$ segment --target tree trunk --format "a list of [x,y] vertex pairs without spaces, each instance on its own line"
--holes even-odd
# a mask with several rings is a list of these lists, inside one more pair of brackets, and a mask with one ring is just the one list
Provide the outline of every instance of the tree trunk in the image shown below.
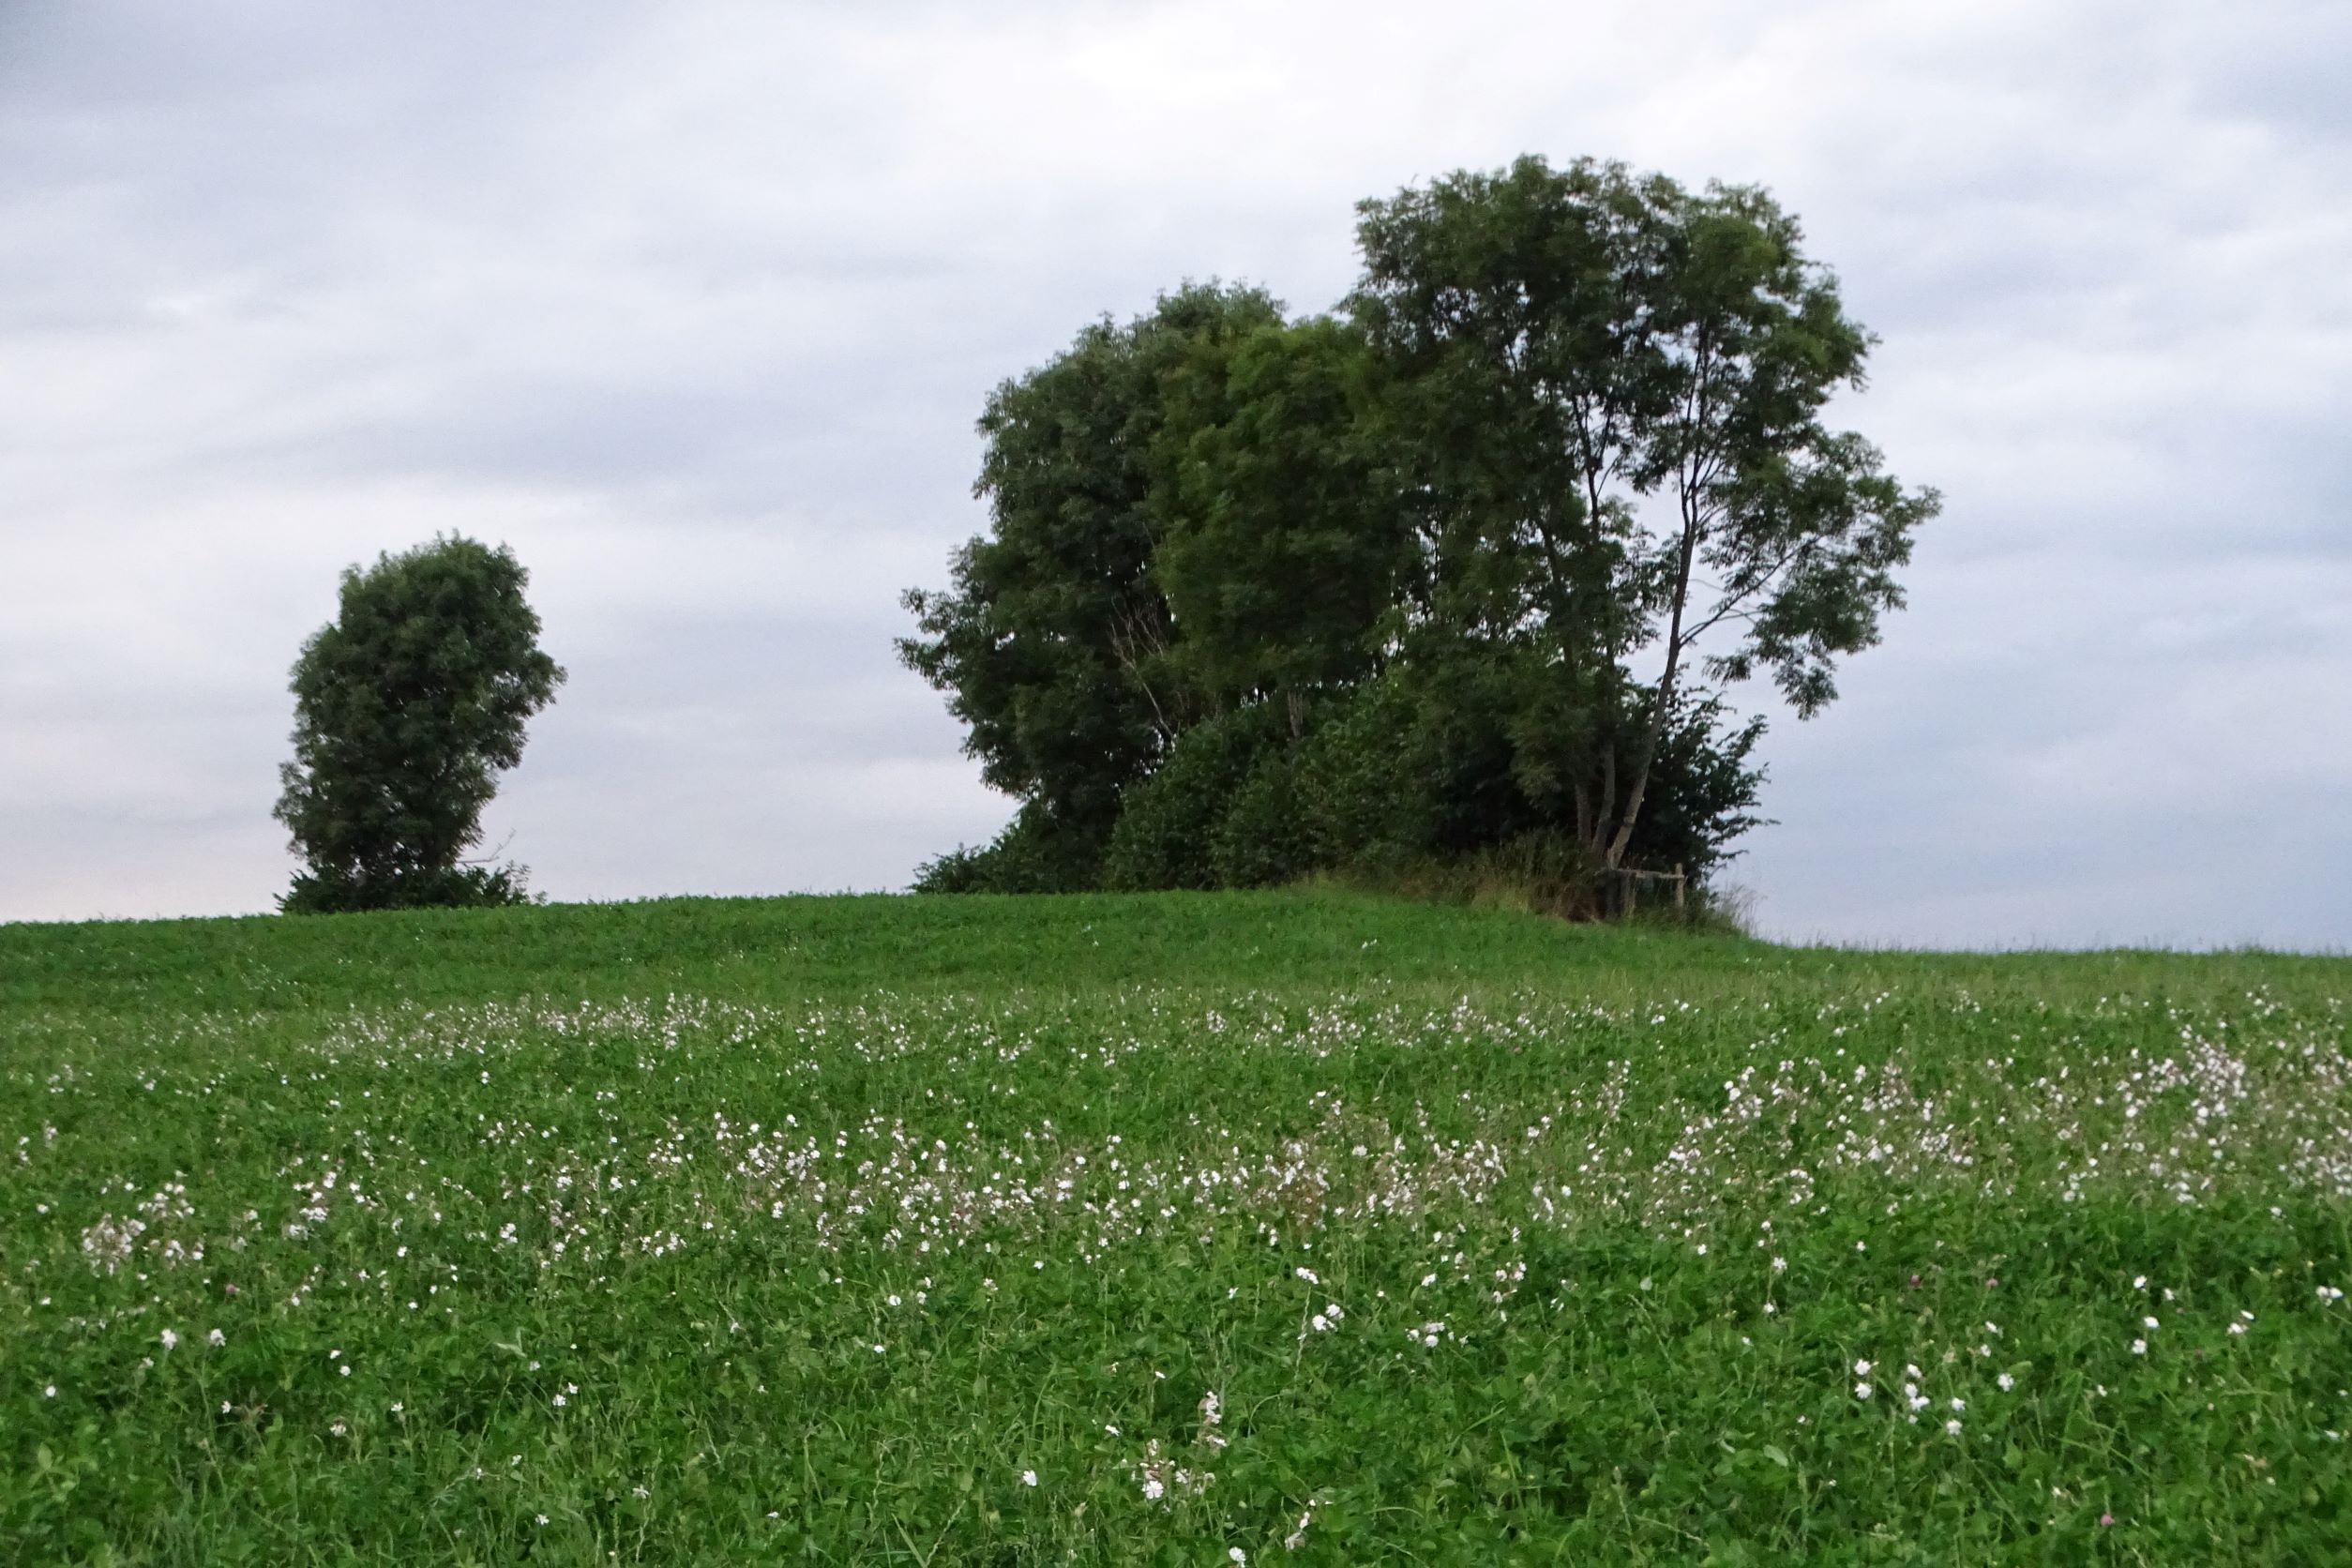
[[1671,600],[1667,656],[1662,675],[1652,700],[1624,812],[1604,859],[1610,871],[1620,867],[1638,818],[1670,701],[1683,644],[1682,628],[1699,526],[1698,502],[1687,488],[1682,500],[1683,526]]

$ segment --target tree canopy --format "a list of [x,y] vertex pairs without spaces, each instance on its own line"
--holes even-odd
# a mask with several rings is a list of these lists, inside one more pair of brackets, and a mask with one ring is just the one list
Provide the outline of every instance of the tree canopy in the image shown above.
[[540,620],[523,597],[529,576],[510,550],[451,535],[343,573],[337,618],[306,641],[291,673],[296,710],[293,760],[281,768],[283,791],[276,809],[305,866],[280,904],[291,912],[520,901],[524,896],[521,868],[461,864],[462,855],[480,841],[480,814],[495,792],[494,774],[520,764],[528,719],[549,703],[565,673],[537,646]]
[[1833,700],[1836,660],[1875,643],[1934,492],[1903,489],[1864,439],[1824,423],[1832,397],[1860,385],[1872,338],[1845,312],[1832,275],[1803,253],[1800,226],[1763,191],[1527,158],[1500,172],[1458,173],[1359,205],[1360,283],[1334,312],[1292,321],[1258,289],[1189,284],[1132,323],[1097,322],[1049,364],[1000,386],[982,419],[990,531],[957,552],[950,590],[907,596],[920,626],[901,655],[947,696],[990,783],[1021,798],[1022,811],[996,845],[935,862],[927,885],[1034,888],[1265,882],[1320,868],[1502,855],[1592,891],[1621,870],[1679,865],[1702,875],[1756,820],[1757,717],[1730,706],[1741,683],[1766,676],[1801,718]]

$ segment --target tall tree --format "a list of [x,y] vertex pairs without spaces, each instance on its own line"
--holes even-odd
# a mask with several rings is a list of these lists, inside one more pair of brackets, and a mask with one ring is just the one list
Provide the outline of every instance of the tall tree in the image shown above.
[[1894,570],[1908,559],[1912,531],[1937,509],[1934,491],[1905,491],[1862,437],[1827,429],[1821,413],[1836,390],[1861,384],[1870,337],[1845,314],[1832,277],[1802,253],[1799,225],[1760,190],[1712,185],[1695,194],[1671,181],[1586,159],[1559,171],[1531,157],[1496,173],[1461,173],[1360,207],[1364,276],[1350,306],[1410,386],[1434,589],[1426,622],[1440,641],[1532,650],[1526,728],[1574,737],[1545,767],[1569,773],[1577,833],[1597,863],[1617,868],[1632,845],[1673,717],[1696,681],[1702,704],[1725,685],[1767,671],[1802,717],[1834,697],[1833,660],[1877,641],[1879,613],[1903,603]]
[[1192,692],[1169,659],[1176,633],[1167,599],[1149,569],[1163,529],[1153,505],[1155,445],[1162,432],[1168,379],[1280,319],[1279,305],[1258,289],[1194,285],[1162,297],[1153,311],[1123,324],[1099,321],[1048,364],[997,387],[978,425],[988,444],[975,492],[988,503],[990,529],[956,551],[949,590],[907,593],[921,635],[898,641],[901,658],[949,697],[950,709],[970,727],[965,746],[990,785],[1024,801],[1031,834],[1096,845],[1108,837],[1122,791],[1149,769],[1197,716]]
[[523,897],[520,869],[463,865],[460,857],[481,839],[480,814],[494,793],[494,774],[520,764],[527,719],[548,704],[565,673],[537,646],[540,621],[523,597],[529,576],[510,550],[451,535],[343,573],[337,619],[306,641],[291,675],[296,709],[293,760],[281,768],[283,791],[275,811],[307,867],[280,903],[289,912],[518,901]]
[[1361,332],[1344,320],[1318,319],[1259,328],[1227,351],[1202,352],[1171,382],[1160,450],[1162,480],[1153,496],[1163,533],[1151,563],[1180,632],[1176,659],[1197,686],[1220,707],[1259,700],[1277,701],[1292,739],[1302,735],[1312,699],[1350,686],[1376,671],[1395,595],[1410,565],[1412,538],[1388,463],[1379,410],[1380,367]]

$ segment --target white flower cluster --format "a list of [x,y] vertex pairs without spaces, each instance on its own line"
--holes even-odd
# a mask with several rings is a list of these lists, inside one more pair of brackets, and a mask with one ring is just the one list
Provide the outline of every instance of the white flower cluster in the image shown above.
[[1133,1465],[1137,1481],[1146,1501],[1168,1503],[1179,1498],[1199,1497],[1214,1483],[1215,1476],[1207,1470],[1184,1468],[1164,1453],[1158,1439],[1148,1440],[1143,1458]]

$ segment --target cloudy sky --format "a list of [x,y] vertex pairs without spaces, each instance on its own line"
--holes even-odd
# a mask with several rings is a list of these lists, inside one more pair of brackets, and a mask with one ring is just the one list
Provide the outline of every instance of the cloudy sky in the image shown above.
[[1910,573],[1912,603],[1820,718],[1774,726],[1768,814],[1736,870],[1769,934],[1879,943],[2352,943],[2352,8],[2335,0],[1822,0],[1818,3],[1030,3],[544,4],[14,0],[0,6],[0,920],[264,911],[292,869],[271,807],[291,716],[285,672],[350,565],[453,529],[516,547],[568,682],[491,811],[490,833],[557,899],[903,886],[916,862],[1003,821],[934,693],[893,662],[900,588],[942,580],[948,549],[980,527],[972,420],[989,385],[1187,277],[1257,279],[1302,310],[1328,306],[1352,279],[1351,204],[1456,168],[1587,154],[1773,188],[1882,340],[1870,389],[1845,409],[1905,477],[1948,496]]

